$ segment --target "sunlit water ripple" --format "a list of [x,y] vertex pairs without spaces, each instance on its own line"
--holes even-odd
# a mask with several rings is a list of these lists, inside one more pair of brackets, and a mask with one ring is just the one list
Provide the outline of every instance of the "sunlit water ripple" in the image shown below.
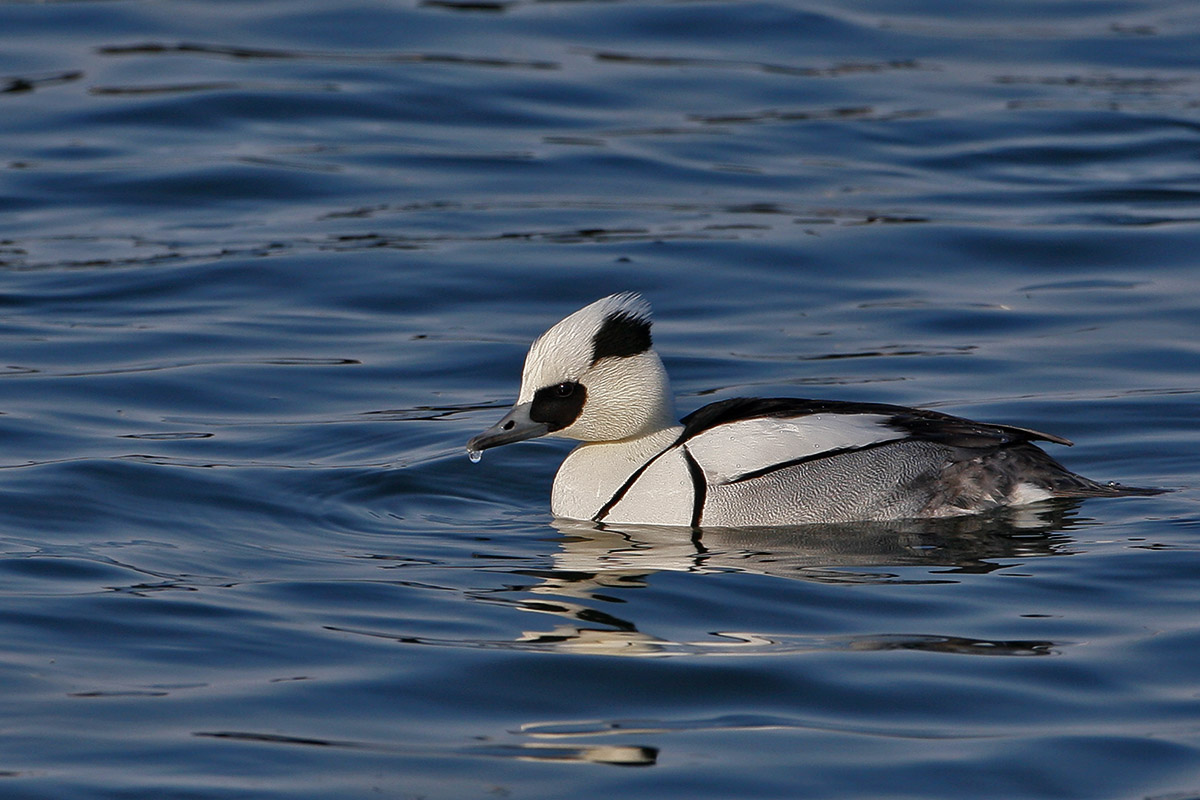
[[[953,4],[430,0],[397,4],[114,2],[0,3],[0,685],[0,795],[6,798],[489,797],[1200,798],[1200,511],[1197,507],[1200,253],[1200,14],[1187,2]],[[511,404],[528,340],[566,313],[613,290],[645,292],[682,413],[725,396],[787,394],[921,405],[1060,434],[1078,443],[1054,454],[1089,477],[1174,489],[1165,496],[1042,506],[978,519],[779,530],[600,529],[550,519],[549,485],[567,444],[540,440],[467,460],[463,445]]]

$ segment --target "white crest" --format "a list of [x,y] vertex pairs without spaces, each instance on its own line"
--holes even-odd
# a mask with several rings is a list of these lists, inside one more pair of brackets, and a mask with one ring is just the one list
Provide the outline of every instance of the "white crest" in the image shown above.
[[578,381],[592,365],[593,340],[607,318],[618,313],[649,322],[651,314],[650,304],[637,292],[623,292],[602,298],[578,310],[558,322],[535,340],[529,349],[523,370],[519,402],[529,402],[538,389],[566,381]]

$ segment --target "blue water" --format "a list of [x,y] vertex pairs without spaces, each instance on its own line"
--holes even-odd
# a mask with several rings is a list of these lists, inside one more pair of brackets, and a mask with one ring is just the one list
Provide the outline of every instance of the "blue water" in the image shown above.
[[[370,2],[0,2],[0,796],[7,798],[947,798],[1200,798],[1200,12],[1190,0],[1087,2],[556,2],[452,0]],[[596,530],[549,517],[549,482],[568,444],[545,440],[494,450],[472,466],[462,447],[512,402],[529,339],[578,306],[619,290],[642,290],[656,307],[656,338],[684,412],[724,396],[779,394],[912,404],[1048,431],[1078,442],[1053,454],[1088,477],[1175,489],[1165,496],[1055,505],[981,520],[765,531]]]

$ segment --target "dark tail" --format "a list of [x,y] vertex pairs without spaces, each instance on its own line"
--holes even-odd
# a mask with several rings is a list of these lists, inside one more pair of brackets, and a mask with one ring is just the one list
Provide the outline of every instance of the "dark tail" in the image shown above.
[[1161,488],[1129,486],[1114,482],[1098,483],[1073,473],[1069,473],[1074,480],[1071,486],[1065,487],[1053,483],[1048,487],[1057,497],[1112,497],[1135,496],[1152,496],[1166,493],[1173,490]]
[[1142,496],[1151,496],[1165,493],[1171,490],[1159,488],[1129,486],[1115,482],[1098,482],[1072,472],[1063,466],[1039,448],[1029,445],[1013,448],[1014,454],[1019,453],[1019,457],[1026,460],[1029,467],[1033,467],[1033,473],[1038,475],[1043,486],[1057,497],[1071,498]]

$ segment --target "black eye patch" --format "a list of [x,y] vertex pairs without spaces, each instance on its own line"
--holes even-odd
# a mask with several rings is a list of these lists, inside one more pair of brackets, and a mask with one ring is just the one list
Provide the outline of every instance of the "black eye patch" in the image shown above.
[[551,432],[563,429],[573,423],[578,417],[586,400],[586,388],[577,382],[564,382],[555,385],[541,388],[534,395],[530,409],[530,417],[533,421],[546,424]]

